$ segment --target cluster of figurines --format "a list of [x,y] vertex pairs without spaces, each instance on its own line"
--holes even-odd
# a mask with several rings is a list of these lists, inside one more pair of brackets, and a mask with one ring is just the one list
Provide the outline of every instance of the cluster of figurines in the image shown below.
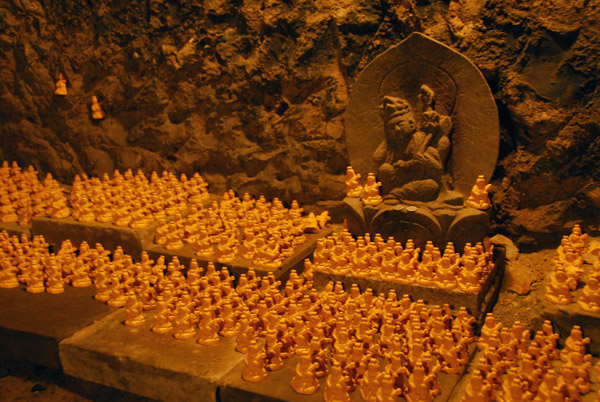
[[64,218],[70,216],[70,211],[67,205],[67,200],[59,183],[48,173],[43,182],[39,181],[37,171],[30,165],[24,172],[16,162],[9,163],[4,161],[0,170],[0,222],[8,223],[17,222],[24,227],[30,225],[33,217],[47,215],[53,218]]
[[268,203],[263,195],[257,201],[247,193],[240,200],[231,189],[223,195],[221,202],[213,201],[211,207],[193,206],[185,219],[177,214],[173,220],[169,222],[162,220],[155,233],[155,243],[162,245],[169,250],[179,250],[187,243],[192,244],[196,255],[200,258],[213,258],[220,263],[229,263],[239,257],[251,261],[254,266],[269,269],[278,269],[285,259],[292,256],[296,247],[306,241],[306,233],[317,233],[324,228],[329,218],[327,211],[318,216],[313,213],[303,217],[303,210],[296,201],[292,201],[290,209],[286,208],[277,197]]
[[[351,198],[360,198],[364,205],[375,206],[382,204],[383,198],[380,193],[380,188],[383,184],[377,181],[374,173],[369,173],[366,182],[363,187],[361,180],[361,175],[355,172],[352,166],[348,166],[347,169],[345,184],[346,184],[346,197]],[[485,176],[479,175],[474,186],[472,188],[471,193],[465,203],[465,206],[481,210],[487,210],[492,205],[489,197],[489,192],[491,189],[491,184],[486,184]]]
[[[105,113],[101,103],[98,99],[94,94],[91,98],[91,103],[90,108],[91,112],[91,116],[93,120],[101,120],[106,117],[106,113]],[[59,77],[55,84],[55,89],[54,94],[61,96],[68,96],[68,83],[63,73],[59,73]]]
[[366,182],[363,187],[361,180],[361,175],[355,172],[351,166],[348,166],[346,176],[346,196],[349,198],[360,198],[364,205],[375,206],[382,204],[383,199],[380,193],[381,182],[377,181],[374,173],[369,173]]
[[571,234],[562,238],[561,243],[557,250],[557,255],[554,261],[554,268],[547,283],[545,298],[552,303],[560,305],[569,305],[574,299],[572,293],[578,286],[586,277],[587,281],[575,303],[583,310],[595,314],[600,314],[600,261],[597,256],[600,252],[600,245],[593,245],[590,251],[590,255],[595,257],[593,264],[585,271],[584,266],[584,255],[587,251],[587,235],[582,232],[580,225],[574,225]]
[[[421,301],[414,302],[406,295],[399,299],[394,291],[375,297],[369,288],[362,295],[355,284],[347,294],[339,282],[335,284],[330,282],[322,293],[293,290],[294,286],[286,286],[282,303],[275,302],[274,307],[258,315],[259,322],[248,326],[249,342],[243,373],[244,380],[258,382],[266,379],[268,370],[279,369],[282,365],[281,360],[294,354],[300,357],[292,381],[292,389],[301,394],[314,394],[320,387],[319,379],[328,376],[324,390],[325,401],[350,401],[350,392],[357,390],[364,401],[393,401],[401,394],[410,402],[431,401],[442,392],[437,374],[443,372],[451,374],[458,373],[469,360],[468,349],[473,340],[472,324],[474,320],[463,308],[455,318],[450,313],[449,306],[427,306]],[[265,343],[256,341],[257,336],[265,336]],[[286,298],[294,301],[286,307]]]
[[[361,294],[356,285],[347,293],[340,283],[329,283],[321,294],[312,287],[312,273],[307,259],[305,273],[301,277],[293,269],[283,291],[271,272],[265,277],[258,277],[252,268],[245,274],[240,275],[235,286],[226,268],[216,270],[214,264],[208,263],[205,273],[193,259],[185,275],[183,266],[175,258],[166,269],[161,260],[155,265],[145,257],[141,268],[132,270],[128,283],[122,283],[121,304],[126,306],[126,326],[139,327],[146,322],[144,310],[156,309],[151,326],[153,333],[169,334],[180,340],[195,339],[200,345],[215,345],[223,337],[236,337],[236,351],[246,354],[242,375],[246,381],[259,382],[267,379],[267,372],[283,369],[285,359],[295,356],[299,359],[291,385],[299,394],[312,394],[320,388],[319,379],[329,375],[324,391],[325,401],[350,401],[349,393],[358,388],[365,401],[394,401],[397,395],[403,395],[411,402],[430,401],[441,392],[437,372],[458,373],[468,361],[468,347],[474,341],[472,327],[474,320],[463,307],[454,319],[448,305],[428,307],[421,301],[414,302],[406,295],[399,300],[394,290],[376,297],[370,289]],[[105,299],[111,304],[112,297],[109,293]],[[96,268],[96,282],[100,272]]]
[[[494,319],[493,315],[488,314],[482,327],[478,347],[481,351],[479,359],[475,361],[474,368],[462,401],[475,402],[504,401],[509,402],[540,401],[582,401],[582,396],[590,392],[590,372],[592,356],[586,353],[586,347],[590,339],[584,338],[580,326],[574,326],[561,351],[557,349],[558,334],[554,333],[551,322],[547,320],[543,323],[541,331],[537,331],[531,340],[530,330],[524,330],[520,322],[516,321],[511,328],[506,328]],[[595,366],[596,373],[600,377],[600,363]]]
[[314,254],[314,269],[321,272],[350,276],[360,278],[371,278],[405,285],[414,284],[450,290],[456,289],[468,293],[478,293],[495,267],[493,260],[493,245],[478,243],[473,247],[470,243],[466,243],[462,256],[456,252],[451,241],[447,244],[443,254],[431,242],[427,242],[422,254],[420,248],[415,248],[413,241],[409,239],[404,246],[391,237],[386,241],[377,233],[372,241],[368,233],[356,240],[345,229],[343,232],[318,240]]
[[171,216],[187,210],[189,204],[199,205],[205,202],[210,198],[205,181],[197,172],[190,179],[183,173],[179,179],[172,173],[164,171],[160,177],[156,172],[152,172],[150,180],[139,170],[135,175],[129,169],[122,175],[119,170],[115,170],[112,179],[105,173],[102,179],[96,177],[90,178],[85,174],[75,176],[70,197],[70,203],[73,209],[73,217],[82,222],[93,222],[112,223],[118,226],[128,226],[135,229],[141,229],[145,228],[155,221]]
[[75,249],[69,240],[65,240],[56,254],[49,252],[48,246],[42,235],[36,236],[30,242],[24,234],[20,239],[15,236],[10,237],[5,230],[0,235],[0,288],[12,288],[19,287],[21,283],[26,285],[26,291],[32,293],[39,293],[46,292],[52,294],[59,294],[64,293],[64,284],[70,284],[74,287],[86,287],[92,285],[90,274],[91,257],[97,255],[107,256],[109,254],[98,243],[95,249],[91,250],[87,243],[83,242],[79,250]]
[[147,323],[144,311],[155,310],[151,326],[152,332],[171,335],[180,340],[196,339],[201,345],[214,345],[223,337],[236,337],[236,350],[246,355],[242,376],[245,380],[256,382],[265,380],[268,371],[282,369],[285,358],[300,356],[291,385],[297,393],[312,394],[319,389],[319,379],[329,375],[324,392],[326,401],[350,400],[349,393],[358,388],[365,401],[390,401],[402,394],[410,401],[431,401],[440,391],[437,372],[457,373],[468,360],[468,346],[474,341],[472,329],[473,318],[463,308],[454,319],[448,305],[428,307],[421,301],[414,302],[407,296],[399,299],[394,291],[376,297],[370,289],[361,294],[356,285],[346,293],[340,283],[329,283],[321,294],[312,287],[312,273],[307,259],[305,275],[300,276],[293,270],[283,290],[272,273],[259,278],[252,268],[238,278],[236,286],[226,267],[216,271],[214,264],[208,263],[205,271],[193,260],[187,269],[175,258],[166,267],[162,256],[155,264],[144,252],[140,262],[135,263],[118,247],[111,256],[99,244],[93,249],[83,242],[77,251],[67,239],[56,256],[50,254],[42,238],[36,238],[32,243],[3,235],[1,245],[7,264],[17,264],[17,276],[28,272],[24,265],[42,265],[48,291],[53,288],[51,270],[56,268],[58,284],[69,283],[73,286],[91,286],[92,280],[96,288],[95,298],[114,307],[126,307],[125,326],[139,327]]

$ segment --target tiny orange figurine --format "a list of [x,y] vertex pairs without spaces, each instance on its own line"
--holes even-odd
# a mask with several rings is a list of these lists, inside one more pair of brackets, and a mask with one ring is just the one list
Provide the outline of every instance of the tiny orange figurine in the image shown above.
[[67,85],[67,81],[64,76],[63,73],[59,73],[59,78],[55,85],[55,89],[54,94],[58,95],[65,96],[68,94]]
[[371,206],[375,206],[379,205],[384,201],[380,194],[379,187],[381,187],[381,182],[377,182],[374,173],[369,173],[367,177],[367,181],[364,187],[364,190],[362,196],[362,200],[363,204]]
[[106,115],[103,110],[101,104],[98,100],[96,96],[92,96],[92,106],[91,104],[92,118],[95,120],[100,120],[105,119]]
[[466,206],[469,207],[481,210],[485,210],[489,208],[491,204],[488,193],[491,188],[491,184],[486,184],[485,178],[483,175],[479,175],[469,197],[466,202]]

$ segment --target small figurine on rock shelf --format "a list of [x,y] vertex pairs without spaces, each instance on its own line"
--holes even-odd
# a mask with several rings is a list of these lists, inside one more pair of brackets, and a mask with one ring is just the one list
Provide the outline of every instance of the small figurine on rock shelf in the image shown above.
[[55,85],[55,89],[54,94],[64,96],[68,95],[67,85],[67,81],[64,76],[63,73],[59,73],[59,78]]
[[345,180],[346,186],[346,196],[350,198],[359,198],[363,190],[363,187],[360,182],[361,175],[356,173],[351,165],[347,167],[346,182]]
[[91,103],[92,118],[95,120],[100,120],[105,119],[106,115],[103,110],[101,104],[98,100],[96,96],[92,96],[92,105]]
[[563,267],[556,267],[555,271],[552,275],[551,278],[546,287],[545,299],[552,303],[560,305],[567,305],[571,303],[572,297],[570,290],[569,279]]
[[485,178],[483,175],[479,175],[476,181],[476,184],[472,187],[471,194],[466,202],[466,206],[469,207],[481,210],[485,210],[489,208],[491,204],[488,193],[491,189],[491,184],[486,184]]
[[362,196],[363,204],[371,206],[375,206],[379,205],[384,201],[380,194],[379,187],[381,187],[381,182],[377,182],[374,174],[369,172]]

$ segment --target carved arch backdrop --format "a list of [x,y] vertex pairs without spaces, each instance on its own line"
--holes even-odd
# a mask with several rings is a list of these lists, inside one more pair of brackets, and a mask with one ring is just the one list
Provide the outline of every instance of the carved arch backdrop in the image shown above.
[[499,129],[498,112],[491,91],[479,69],[466,57],[443,44],[420,33],[414,33],[397,45],[392,47],[372,60],[360,74],[353,86],[345,116],[345,128],[350,162],[356,171],[365,177],[370,172],[377,172],[377,167],[372,158],[373,153],[384,137],[383,122],[378,111],[384,94],[405,98],[414,106],[418,104],[417,96],[421,85],[426,83],[436,94],[436,109],[439,113],[450,115],[453,125],[451,137],[452,147],[447,169],[453,177],[454,189],[467,196],[478,175],[483,173],[489,181],[495,168],[499,146]]

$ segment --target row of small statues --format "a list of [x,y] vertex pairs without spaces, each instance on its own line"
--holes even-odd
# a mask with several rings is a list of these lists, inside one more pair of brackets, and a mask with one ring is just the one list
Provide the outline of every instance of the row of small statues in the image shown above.
[[102,179],[96,177],[90,178],[85,174],[75,176],[69,200],[65,196],[62,186],[48,173],[43,181],[38,181],[38,173],[31,165],[23,172],[16,162],[9,163],[4,161],[0,170],[0,223],[18,222],[22,226],[30,226],[33,217],[46,215],[59,220],[71,216],[82,222],[90,222],[113,223],[118,226],[127,226],[138,229],[147,227],[156,220],[187,210],[189,204],[202,204],[209,201],[210,195],[207,190],[207,184],[197,172],[190,179],[183,173],[179,179],[172,173],[163,171],[162,176],[153,171],[149,180],[139,169],[135,176],[130,169],[121,174],[119,170],[115,170],[112,179],[105,173]]
[[33,217],[46,215],[56,218],[63,218],[70,215],[70,211],[67,205],[67,200],[59,183],[48,173],[41,183],[38,178],[38,172],[30,165],[24,172],[15,161],[10,164],[5,160],[0,168],[0,222],[9,223],[17,223],[21,226],[25,227],[30,225]]
[[[106,114],[103,109],[101,104],[98,100],[97,96],[93,95],[91,99],[91,107],[92,119],[97,120],[101,120],[105,118]],[[55,89],[54,94],[61,96],[68,96],[68,86],[67,81],[63,73],[59,73],[59,77],[55,85]]]
[[463,292],[472,293],[480,292],[490,273],[494,270],[493,253],[493,245],[478,243],[473,247],[467,242],[462,256],[455,252],[452,242],[448,242],[443,254],[431,242],[427,242],[422,254],[420,248],[415,248],[413,240],[408,240],[404,247],[392,237],[386,241],[377,233],[372,241],[369,234],[355,240],[345,229],[341,234],[318,240],[314,254],[314,269],[321,272],[363,278],[379,279],[405,285],[415,284],[449,290],[458,289]]
[[90,179],[84,174],[75,176],[70,197],[70,202],[73,208],[73,217],[82,222],[93,222],[112,223],[118,226],[127,226],[137,229],[147,228],[154,221],[178,214],[188,209],[188,204],[195,205],[201,205],[210,199],[206,184],[202,177],[196,172],[190,179],[184,173],[178,178],[171,172],[164,171],[160,177],[154,170],[151,175],[149,180],[139,169],[136,175],[129,169],[122,175],[119,170],[115,170],[112,179],[106,174],[100,179],[95,177]]
[[571,292],[576,290],[584,274],[588,279],[576,301],[577,305],[584,311],[600,315],[600,261],[598,257],[600,253],[600,244],[593,242],[588,253],[596,259],[586,272],[584,268],[584,254],[588,251],[587,242],[587,235],[582,232],[580,225],[576,224],[572,229],[571,235],[562,237],[561,243],[557,250],[557,255],[554,261],[554,267],[549,277],[546,287],[545,299],[552,303],[560,305],[570,305],[573,301],[573,296]]
[[[574,326],[561,351],[557,347],[558,334],[554,333],[551,321],[545,320],[541,331],[537,331],[531,340],[532,335],[529,330],[524,330],[520,322],[516,321],[511,328],[506,328],[494,319],[493,314],[487,314],[477,347],[482,351],[479,358],[474,364],[474,368],[462,400],[466,402],[490,402],[496,400],[514,402],[534,401],[538,402],[553,401],[581,401],[583,396],[591,391],[590,373],[592,356],[586,353],[586,347],[590,342],[590,338],[584,338],[580,326]],[[595,365],[596,377],[600,379],[600,363]]]
[[[383,198],[380,193],[380,188],[383,184],[377,181],[374,173],[368,173],[364,187],[361,182],[361,174],[356,173],[352,166],[347,166],[345,185],[346,183],[346,197],[351,198],[360,198],[364,205],[375,207],[383,203]],[[491,202],[489,198],[489,192],[491,189],[491,184],[486,184],[485,176],[479,175],[465,204],[468,207],[483,210],[487,210],[491,206]]]
[[69,240],[64,241],[57,253],[50,253],[47,243],[42,235],[35,236],[30,242],[24,234],[20,239],[15,236],[10,237],[5,230],[0,235],[0,288],[15,288],[22,284],[26,286],[25,290],[30,293],[38,293],[47,292],[51,294],[59,294],[64,293],[64,285],[69,284],[75,287],[87,287],[92,285],[93,271],[92,262],[99,258],[107,259],[109,254],[99,243],[92,250],[86,242],[82,242],[80,249],[75,249]]
[[168,250],[177,250],[183,248],[185,243],[191,243],[197,256],[201,258],[215,257],[218,262],[228,263],[239,257],[253,262],[256,267],[278,268],[284,259],[292,256],[296,247],[306,241],[306,233],[317,233],[324,228],[329,219],[328,213],[324,212],[317,217],[313,212],[304,217],[297,201],[293,201],[290,208],[285,208],[282,202],[277,198],[268,203],[263,195],[257,201],[246,192],[241,201],[231,190],[225,193],[221,202],[214,201],[210,208],[192,207],[185,219],[178,215],[170,222],[162,220],[155,233],[155,243],[163,246]]
[[[236,337],[236,349],[246,355],[242,376],[249,381],[263,381],[268,372],[282,368],[286,359],[296,355],[300,357],[291,386],[297,393],[312,394],[319,388],[318,379],[329,375],[325,389],[326,401],[348,400],[350,392],[357,388],[365,400],[374,402],[379,394],[385,401],[401,394],[411,401],[430,401],[441,392],[437,372],[456,373],[468,362],[468,347],[473,341],[473,318],[463,309],[453,318],[448,305],[429,307],[421,301],[413,302],[407,295],[399,299],[394,291],[376,297],[370,289],[361,294],[356,285],[346,293],[340,283],[329,283],[321,294],[312,287],[310,264],[306,261],[307,272],[301,277],[293,270],[283,290],[272,273],[260,279],[252,268],[235,283],[225,267],[218,271],[211,262],[203,270],[194,259],[186,270],[175,257],[166,267],[162,256],[155,264],[145,253],[137,264],[119,248],[110,256],[99,244],[93,249],[83,242],[77,251],[69,241],[64,241],[55,257],[42,251],[45,245],[40,237],[29,243],[3,234],[0,243],[7,253],[6,260],[13,261],[19,253],[35,261],[63,260],[58,269],[65,282],[77,286],[89,286],[92,281],[96,287],[95,298],[115,307],[125,307],[125,326],[140,327],[146,325],[147,310],[154,310],[151,331],[161,334],[172,334],[177,340],[196,339],[201,345],[213,345],[222,337]],[[80,266],[88,278],[85,284],[79,279]],[[19,264],[19,274],[27,270]],[[44,254],[46,258],[35,257],[38,252]]]
[[[429,308],[421,301],[413,302],[406,296],[399,300],[394,291],[376,298],[371,290],[361,294],[356,286],[346,293],[340,283],[330,283],[322,293],[315,292],[308,282],[293,271],[283,293],[272,275],[260,280],[251,269],[247,275],[240,276],[234,293],[217,299],[226,307],[223,311],[203,297],[204,302],[197,301],[202,293],[214,295],[216,287],[224,287],[223,279],[209,280],[210,288],[200,287],[199,294],[191,288],[169,291],[168,300],[177,293],[180,301],[175,303],[172,329],[160,313],[170,307],[159,307],[152,327],[154,332],[171,333],[178,339],[196,338],[199,344],[211,345],[219,342],[219,336],[236,337],[236,350],[246,354],[242,375],[246,381],[257,382],[265,380],[268,372],[282,369],[285,359],[297,354],[299,359],[291,385],[299,394],[311,394],[318,391],[320,378],[329,375],[324,393],[327,401],[347,400],[351,391],[358,389],[364,400],[375,401],[378,393],[387,400],[403,393],[409,400],[416,401],[426,392],[429,400],[441,392],[437,372],[457,373],[468,360],[468,346],[473,340],[472,326],[473,320],[463,308],[456,318],[452,317],[448,306]],[[138,303],[132,297],[127,309],[126,325],[141,326],[146,322]],[[191,304],[197,309],[182,314],[181,309],[190,302],[180,302],[193,294]],[[205,276],[211,278],[219,275],[209,263]],[[157,296],[159,306],[166,296],[164,291]],[[200,313],[201,317],[192,324],[186,323]],[[205,313],[210,306],[214,306],[215,314]],[[177,276],[174,270],[168,272],[166,277]],[[198,272],[195,264],[191,272]],[[228,304],[226,296],[234,300]]]

